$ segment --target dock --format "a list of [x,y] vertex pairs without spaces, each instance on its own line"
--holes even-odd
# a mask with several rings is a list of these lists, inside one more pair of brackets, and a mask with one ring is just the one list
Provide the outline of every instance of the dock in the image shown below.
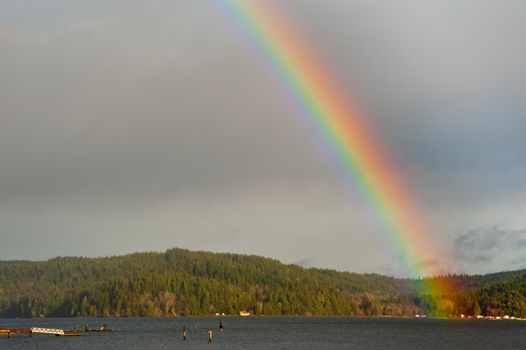
[[30,327],[31,333],[44,334],[50,334],[60,336],[64,335],[66,332],[62,329],[46,328],[32,327],[31,329]]
[[0,335],[7,335],[7,337],[16,334],[26,334],[30,335],[37,334],[46,334],[58,336],[81,336],[80,330],[67,331],[63,329],[53,328],[32,327],[30,328],[0,328]]
[[13,334],[31,334],[31,328],[0,328],[0,335],[4,334],[8,336],[8,337]]

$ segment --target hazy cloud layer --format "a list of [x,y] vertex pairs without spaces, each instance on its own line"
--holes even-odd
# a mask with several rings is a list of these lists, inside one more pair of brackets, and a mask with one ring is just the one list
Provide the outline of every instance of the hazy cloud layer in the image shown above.
[[[161,250],[174,245],[194,249],[254,253],[303,264],[357,271],[400,273],[400,269],[391,263],[399,257],[369,206],[338,171],[320,142],[276,87],[276,83],[260,65],[260,60],[213,1],[67,1],[25,2],[6,0],[0,3],[0,259],[39,259],[59,254],[104,255],[140,250]],[[343,88],[364,110],[380,142],[390,155],[436,240],[443,243],[445,261],[453,255],[455,271],[484,272],[519,267],[524,251],[516,247],[524,233],[499,227],[526,227],[526,161],[524,156],[526,121],[526,3],[519,1],[349,1],[286,0],[275,3],[313,47]],[[494,246],[480,251],[488,241]]]
[[510,269],[521,269],[526,268],[526,260],[516,258],[525,256],[526,252],[526,230],[517,230],[507,229],[500,227],[487,227],[489,228],[475,229],[470,231],[457,237],[454,243],[454,256],[456,260],[465,266],[467,271],[479,271],[488,272],[492,271],[488,267],[496,265],[506,267]]

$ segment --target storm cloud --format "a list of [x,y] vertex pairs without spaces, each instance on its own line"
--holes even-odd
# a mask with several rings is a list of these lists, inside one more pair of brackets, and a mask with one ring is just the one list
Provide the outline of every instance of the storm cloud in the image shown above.
[[[193,249],[261,254],[285,261],[347,270],[398,274],[390,264],[398,255],[370,207],[331,161],[324,147],[279,90],[237,28],[212,1],[68,1],[24,2],[8,0],[0,2],[0,259],[40,259],[58,255],[109,255],[141,250],[161,250],[174,246]],[[526,150],[526,68],[526,4],[521,1],[387,1],[341,1],[287,0],[275,5],[317,52],[344,92],[364,110],[381,146],[396,165],[434,239],[444,244],[444,251],[453,251],[457,271],[483,272],[520,267],[516,262],[524,252],[511,242],[523,236],[522,231],[474,230],[480,227],[525,227]],[[478,250],[489,241],[495,243],[491,248]]]
[[496,226],[472,230],[457,237],[454,242],[454,256],[456,260],[463,264],[472,271],[477,271],[491,272],[487,267],[497,265],[502,269],[506,268],[511,269],[522,269],[526,268],[526,262],[523,258],[518,260],[518,257],[524,257],[526,253],[526,229],[519,230],[507,229]]

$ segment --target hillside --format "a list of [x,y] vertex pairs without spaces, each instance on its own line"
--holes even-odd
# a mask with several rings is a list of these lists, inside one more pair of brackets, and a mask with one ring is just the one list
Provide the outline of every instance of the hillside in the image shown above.
[[180,249],[170,249],[163,253],[137,253],[129,255],[101,258],[61,257],[39,262],[23,261],[0,261],[0,317],[103,316],[136,316],[237,314],[244,309],[256,314],[275,315],[375,315],[408,316],[419,313],[450,316],[479,313],[508,314],[520,317],[526,316],[526,270],[479,276],[446,276],[456,288],[451,294],[438,296],[416,295],[413,281],[374,274],[360,274],[321,269],[307,269],[294,265],[285,265],[276,260],[255,256],[196,252]]

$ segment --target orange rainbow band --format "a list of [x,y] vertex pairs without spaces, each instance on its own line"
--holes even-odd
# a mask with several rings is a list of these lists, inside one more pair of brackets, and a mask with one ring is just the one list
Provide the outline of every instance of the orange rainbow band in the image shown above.
[[[350,104],[334,80],[329,78],[324,65],[320,64],[306,44],[290,27],[275,8],[266,1],[236,0],[226,0],[221,2],[229,14],[245,32],[290,94],[300,106],[306,117],[334,153],[346,174],[357,186],[375,211],[396,250],[403,258],[403,264],[406,276],[415,277],[436,275],[442,272],[422,263],[420,256],[425,253],[427,259],[438,261],[434,244],[407,192],[403,187],[398,171],[389,161],[365,123],[363,117]],[[425,288],[421,292],[438,292],[446,287],[434,279],[426,279]]]

